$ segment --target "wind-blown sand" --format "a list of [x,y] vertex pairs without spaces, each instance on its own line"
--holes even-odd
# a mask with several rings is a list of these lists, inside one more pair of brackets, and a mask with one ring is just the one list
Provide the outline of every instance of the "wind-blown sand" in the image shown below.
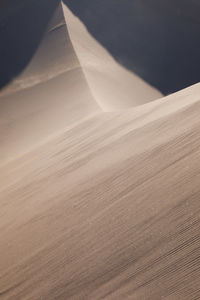
[[64,13],[69,32],[73,45],[90,87],[95,99],[103,111],[109,111],[123,109],[143,104],[162,97],[162,93],[151,86],[134,74],[130,72],[118,64],[112,57],[89,33],[79,19],[75,17],[69,9],[63,4]]
[[[141,300],[192,300],[200,298],[199,281],[200,275],[199,242],[200,220],[200,171],[200,118],[200,83],[170,96],[152,101],[161,94],[141,80],[118,65],[110,56],[87,32],[81,23],[65,8],[65,16],[69,24],[69,36],[66,28],[61,8],[59,6],[39,48],[26,70],[12,83],[2,91],[0,102],[2,109],[0,113],[1,123],[0,198],[0,299],[5,300],[93,300],[97,299],[116,300],[128,299]],[[120,93],[116,99],[111,97],[117,76],[111,77],[115,69],[122,85],[116,87]],[[85,41],[94,47],[95,53],[81,51]],[[99,76],[95,77],[95,72],[99,73],[109,81],[111,85],[106,86],[104,80],[98,80]],[[144,99],[142,87],[148,90],[149,102]],[[78,28],[82,31],[82,39],[77,39],[76,33]],[[134,89],[139,85],[139,89],[132,94],[132,80]],[[128,89],[126,94],[122,100],[123,89]],[[106,97],[100,98],[100,90]],[[121,81],[123,76],[128,80]]]
[[199,20],[200,10],[200,4],[199,0],[176,0],[174,1],[164,0],[68,0],[62,0],[70,9],[84,24],[93,37],[104,46],[118,62],[142,78],[150,84],[156,87],[166,95],[183,89],[200,81],[200,71],[199,66],[200,58],[199,54],[200,42],[199,36],[200,30],[200,24]]

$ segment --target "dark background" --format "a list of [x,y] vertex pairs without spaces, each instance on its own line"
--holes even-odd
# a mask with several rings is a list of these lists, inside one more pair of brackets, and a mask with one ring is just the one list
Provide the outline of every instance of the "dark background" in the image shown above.
[[[64,2],[81,20],[86,26],[89,32],[104,46],[119,63],[139,76],[165,94],[171,93],[191,85],[200,81],[200,0],[64,0]],[[26,67],[41,41],[47,25],[60,1],[56,0],[2,0],[0,3],[0,88],[6,85]]]

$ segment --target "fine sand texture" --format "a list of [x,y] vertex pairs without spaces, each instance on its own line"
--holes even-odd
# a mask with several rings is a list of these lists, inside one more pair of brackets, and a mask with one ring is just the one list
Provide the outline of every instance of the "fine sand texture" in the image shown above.
[[200,272],[200,243],[199,239],[200,223],[200,175],[199,171],[200,167],[200,84],[163,99],[121,112],[101,112],[53,138],[52,140],[19,158],[1,167],[0,238],[0,296],[2,300],[41,299],[56,300],[111,299],[158,300],[162,299],[191,300],[200,298],[199,284]]
[[[62,6],[59,0],[16,0],[15,4],[10,0],[3,0],[0,4],[0,58],[1,65],[0,74],[0,300],[200,300],[200,97],[200,83],[165,97],[148,82],[142,79],[115,56],[111,49],[122,50],[129,33],[116,37],[116,45],[111,38],[111,48],[103,43],[110,33],[106,31],[103,40],[98,35],[106,30],[100,26],[94,35],[87,21],[91,19],[91,9],[79,11],[91,0],[84,0],[82,5],[77,6],[78,1],[64,0]],[[109,12],[112,19],[124,12],[117,8],[140,7],[144,1],[129,1],[106,0],[114,8]],[[100,8],[103,2],[94,0],[90,8]],[[193,0],[191,6],[199,7],[197,1]],[[101,9],[93,17],[102,16]],[[123,24],[129,24],[129,15]],[[167,3],[163,1],[168,16]],[[159,2],[151,0],[152,5]]]

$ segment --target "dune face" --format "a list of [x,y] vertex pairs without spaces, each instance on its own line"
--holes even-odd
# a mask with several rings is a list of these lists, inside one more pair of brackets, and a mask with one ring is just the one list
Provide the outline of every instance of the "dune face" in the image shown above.
[[122,113],[103,113],[92,117],[55,138],[48,143],[0,169],[1,179],[1,234],[0,287],[2,299],[114,299],[199,299],[199,200],[200,194],[199,179],[199,149],[200,145],[199,132],[199,100],[200,86],[198,85],[170,97]]
[[[165,93],[196,81],[199,75],[193,61],[198,58],[198,40],[194,50],[194,42],[199,26],[198,12],[199,2],[194,0],[190,2],[182,1],[182,10],[177,14],[180,1],[176,0],[169,7],[169,1],[89,0],[42,1],[4,0],[0,2],[0,60],[2,67],[0,73],[0,263],[0,300],[126,300],[200,300],[200,265],[199,256],[200,204],[200,131],[200,83],[165,97],[155,86]],[[169,54],[169,19],[172,46],[184,45],[182,37],[188,38],[188,47],[177,59],[176,65],[171,66],[175,59],[172,55],[164,57],[164,48]],[[159,19],[161,27],[151,35]],[[181,65],[182,58],[189,54],[187,63]],[[156,40],[164,34],[166,41]],[[188,21],[186,33],[183,19]],[[188,81],[184,72],[188,66]],[[176,34],[179,42],[174,44]],[[146,53],[142,52],[142,42]],[[167,62],[168,70],[164,72]],[[162,51],[159,55],[157,47]]]
[[117,61],[166,95],[184,88],[200,81],[200,72],[199,68],[200,56],[199,52],[200,44],[199,36],[200,32],[200,24],[199,20],[200,10],[200,4],[199,0],[176,0],[172,1],[166,0],[80,0],[64,0],[64,2],[82,21],[86,26],[88,30],[111,54]]

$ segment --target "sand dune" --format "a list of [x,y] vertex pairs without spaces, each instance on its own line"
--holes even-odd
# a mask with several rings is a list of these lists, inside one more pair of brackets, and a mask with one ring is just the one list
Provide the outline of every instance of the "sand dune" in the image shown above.
[[11,163],[1,168],[1,207],[1,257],[0,264],[1,274],[0,281],[1,299],[7,299],[182,299],[198,299],[200,295],[198,290],[199,282],[199,199],[200,195],[199,180],[199,113],[200,109],[199,100],[200,84],[169,97],[122,113],[118,112],[102,113],[92,117],[55,138],[47,144]]
[[[106,49],[89,33],[84,25],[65,5],[61,6],[58,1],[52,1],[46,20],[38,30],[37,37],[20,68],[9,70],[9,75],[0,92],[0,131],[1,135],[0,168],[0,300],[93,300],[97,299],[116,300],[189,300],[200,299],[199,282],[200,275],[199,248],[200,213],[199,209],[200,187],[200,151],[199,117],[200,109],[200,83],[163,98],[161,93],[137,76],[118,64]],[[8,2],[1,2],[5,13],[0,13],[0,20],[18,17],[18,11],[26,20],[26,9],[24,2],[17,8]],[[34,13],[39,16],[40,5],[47,5],[46,1],[37,3],[38,8],[30,1],[35,9]]]

